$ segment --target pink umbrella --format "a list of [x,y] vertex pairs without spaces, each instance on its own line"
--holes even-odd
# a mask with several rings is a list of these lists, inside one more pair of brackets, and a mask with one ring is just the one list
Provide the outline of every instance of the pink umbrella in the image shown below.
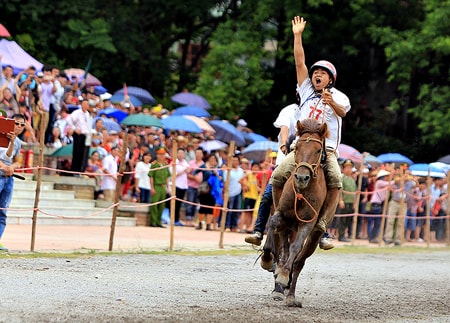
[[363,157],[361,153],[359,151],[352,147],[341,143],[338,147],[339,157],[339,159],[349,159],[356,163],[358,163],[362,162]]
[[11,36],[7,29],[1,24],[0,25],[0,37],[9,37]]
[[[82,81],[85,73],[85,70],[77,68],[70,68],[63,71],[69,76],[67,77],[77,77],[80,82]],[[101,81],[90,73],[88,73],[86,80],[86,85],[89,86],[97,86],[102,85]]]

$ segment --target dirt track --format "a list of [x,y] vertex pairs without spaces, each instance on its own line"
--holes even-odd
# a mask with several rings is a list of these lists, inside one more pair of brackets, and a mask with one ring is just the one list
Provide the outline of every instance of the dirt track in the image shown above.
[[303,275],[299,280],[297,298],[303,302],[303,308],[287,308],[283,302],[271,301],[272,275],[260,269],[259,262],[253,266],[256,255],[236,256],[223,255],[217,256],[147,255],[83,256],[79,258],[0,258],[0,267],[2,274],[2,294],[0,306],[0,322],[179,322],[266,322],[450,322],[449,306],[450,302],[449,284],[450,250],[435,252],[384,254],[345,254],[338,252],[318,252],[307,262]]

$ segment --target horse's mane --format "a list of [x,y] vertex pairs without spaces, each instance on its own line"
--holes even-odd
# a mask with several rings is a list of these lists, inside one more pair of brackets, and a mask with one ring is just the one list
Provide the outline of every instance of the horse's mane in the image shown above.
[[297,124],[297,136],[300,136],[306,133],[316,133],[320,134],[322,138],[327,138],[329,133],[328,128],[327,130],[323,135],[322,137],[321,133],[322,129],[322,124],[319,123],[316,119],[312,118],[308,118],[301,121],[300,120],[300,124]]

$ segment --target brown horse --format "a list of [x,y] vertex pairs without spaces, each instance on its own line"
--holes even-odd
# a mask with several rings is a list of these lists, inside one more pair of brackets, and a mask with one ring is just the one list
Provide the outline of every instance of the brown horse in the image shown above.
[[[328,135],[328,129],[325,123],[321,125],[314,119],[307,119],[297,122],[297,133],[298,139],[295,146],[295,159],[296,167],[290,177],[285,184],[279,200],[273,202],[276,206],[275,212],[270,219],[267,237],[263,250],[263,254],[261,258],[261,265],[265,270],[274,271],[275,281],[274,299],[282,299],[284,295],[284,289],[289,289],[286,299],[287,306],[301,306],[301,303],[295,300],[295,292],[297,280],[307,258],[313,254],[322,236],[322,231],[315,228],[321,209],[326,197],[327,190],[324,173],[320,164],[325,152],[325,139]],[[276,269],[272,268],[274,263],[276,258]]]

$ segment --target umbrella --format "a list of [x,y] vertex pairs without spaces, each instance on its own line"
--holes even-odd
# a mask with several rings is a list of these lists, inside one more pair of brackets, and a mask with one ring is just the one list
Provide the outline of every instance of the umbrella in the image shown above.
[[96,117],[93,121],[93,126],[94,126],[97,120],[100,119],[104,122],[103,123],[104,126],[108,131],[109,132],[113,130],[120,132],[122,129],[120,125],[120,124],[113,120],[108,118],[98,117]]
[[106,115],[107,117],[114,118],[120,123],[122,120],[128,116],[128,113],[124,111],[114,108],[110,108],[103,109],[98,111],[97,116]]
[[[124,94],[122,93],[115,93],[110,99],[112,103],[121,103],[123,100],[124,102]],[[134,106],[142,106],[143,104],[143,102],[141,101],[136,97],[132,95],[128,95],[129,97],[129,99]]]
[[71,113],[76,110],[80,108],[80,106],[78,105],[68,104],[67,106],[69,113]]
[[444,156],[438,159],[437,162],[445,163],[446,164],[450,164],[450,155],[445,155],[447,156]]
[[212,133],[215,133],[215,131],[213,127],[205,120],[201,118],[195,116],[185,115],[184,117],[193,121],[204,131]]
[[421,176],[426,176],[430,175],[432,177],[438,177],[442,178],[445,177],[445,173],[443,169],[439,168],[440,167],[433,166],[430,164],[422,163],[418,163],[410,166],[409,167],[409,171],[410,169],[412,175]]
[[95,95],[99,96],[107,92],[107,89],[100,85],[94,87],[94,91]]
[[9,32],[4,26],[3,24],[0,24],[0,37],[9,37],[11,36]]
[[401,164],[402,163],[406,163],[409,165],[413,164],[413,162],[407,157],[398,153],[387,153],[377,156],[377,158],[383,163],[397,163]]
[[430,166],[439,168],[440,169],[446,173],[450,171],[450,164],[448,164],[440,162],[432,162],[434,163],[430,163]]
[[[156,101],[153,97],[148,91],[144,89],[139,87],[129,86],[128,88],[127,86],[128,95],[133,96],[140,100],[142,103],[147,104],[152,104],[156,103]],[[122,88],[115,92],[114,94],[124,94],[124,89]]]
[[259,134],[253,133],[247,133],[247,136],[252,140],[254,141],[252,142],[266,141],[270,141],[267,138]]
[[[73,144],[69,144],[64,146],[63,146],[58,149],[51,154],[50,156],[53,157],[72,157],[73,153]],[[90,148],[90,150],[89,154],[93,154],[91,153],[96,149],[94,148]]]
[[224,142],[229,143],[234,140],[237,146],[245,146],[245,139],[241,132],[235,127],[227,121],[219,120],[213,120],[209,122],[212,127],[216,130],[215,138]]
[[376,156],[369,154],[367,156],[366,154],[364,161],[370,164],[378,165],[381,165],[382,163]]
[[172,101],[185,105],[190,105],[206,109],[210,109],[211,107],[207,100],[203,97],[199,95],[193,93],[185,92],[181,92],[171,97]]
[[362,162],[363,155],[362,157],[362,155],[359,151],[352,147],[341,143],[338,147],[339,157],[341,159],[349,159],[356,163],[358,163]]
[[[78,77],[78,80],[81,81],[83,80],[85,72],[85,70],[77,68],[71,68],[64,70],[64,71],[69,78],[74,77]],[[95,86],[102,85],[102,84],[99,79],[94,76],[90,73],[88,73],[86,80],[86,85],[89,86]]]
[[228,145],[225,143],[221,141],[217,140],[208,140],[210,141],[205,141],[200,143],[199,146],[200,147],[204,150],[208,152],[208,153],[215,150],[220,150],[226,148]]
[[266,156],[267,150],[276,151],[278,150],[278,143],[276,142],[265,140],[267,141],[258,141],[251,144],[242,151],[242,154],[247,158],[258,162],[262,161],[266,159]]
[[190,115],[200,117],[210,117],[211,115],[203,108],[189,105],[187,106],[183,106],[173,110],[172,115]]
[[128,116],[120,122],[124,125],[130,126],[134,125],[135,126],[152,127],[156,127],[163,128],[164,126],[159,119],[153,116],[145,114],[140,113],[138,114],[133,114]]
[[200,133],[202,132],[202,129],[193,121],[184,117],[185,116],[170,116],[166,118],[163,118],[161,121],[165,128],[171,130],[183,130],[181,131]]

